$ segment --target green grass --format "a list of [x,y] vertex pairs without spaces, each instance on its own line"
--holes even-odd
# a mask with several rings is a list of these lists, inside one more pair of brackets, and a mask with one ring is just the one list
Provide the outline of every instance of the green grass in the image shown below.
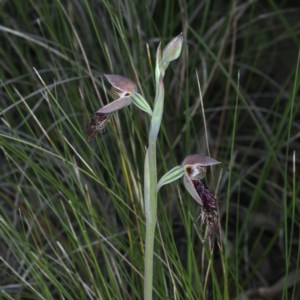
[[3,299],[141,299],[143,291],[145,221],[143,197],[143,169],[149,118],[134,107],[126,108],[113,116],[105,132],[89,144],[86,138],[87,127],[93,112],[111,100],[102,76],[106,72],[122,75],[134,80],[147,100],[153,105],[155,53],[159,40],[164,45],[182,31],[185,39],[182,55],[167,71],[165,81],[165,108],[157,151],[159,178],[191,153],[209,154],[223,163],[209,174],[207,184],[217,192],[225,243],[202,243],[204,233],[198,220],[199,208],[178,181],[161,189],[158,200],[158,220],[155,242],[154,283],[154,299],[244,299],[260,292],[261,296],[286,300],[299,298],[300,258],[299,156],[300,108],[299,90],[300,8],[285,1],[225,1],[73,1],[65,5],[63,1],[3,1],[0,5],[0,145],[1,161],[0,184],[0,292]]

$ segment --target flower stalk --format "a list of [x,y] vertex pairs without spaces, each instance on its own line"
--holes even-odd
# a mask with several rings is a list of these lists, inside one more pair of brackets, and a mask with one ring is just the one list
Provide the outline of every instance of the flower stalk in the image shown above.
[[166,69],[170,62],[178,58],[182,47],[183,37],[181,33],[180,35],[174,38],[165,48],[162,55],[160,45],[157,50],[155,74],[156,86],[156,92],[153,113],[151,120],[147,153],[145,159],[144,198],[145,204],[146,228],[145,250],[144,273],[144,300],[152,300],[153,286],[153,262],[155,230],[157,218],[157,169],[156,150],[157,138],[161,124],[162,114],[163,116],[164,98],[164,89],[163,80]]

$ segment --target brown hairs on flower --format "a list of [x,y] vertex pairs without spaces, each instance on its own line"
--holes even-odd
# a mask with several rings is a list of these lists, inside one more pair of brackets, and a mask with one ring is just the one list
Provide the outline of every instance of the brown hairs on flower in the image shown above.
[[87,137],[89,142],[91,142],[96,134],[103,131],[107,122],[109,118],[109,114],[102,113],[98,113],[98,112],[92,117],[88,130]]
[[218,214],[217,201],[215,197],[211,191],[207,188],[205,187],[204,183],[200,180],[192,180],[194,187],[202,201],[201,210],[201,221],[202,223],[207,225],[208,233],[207,231],[207,236],[209,236],[213,234],[219,235],[219,223]]

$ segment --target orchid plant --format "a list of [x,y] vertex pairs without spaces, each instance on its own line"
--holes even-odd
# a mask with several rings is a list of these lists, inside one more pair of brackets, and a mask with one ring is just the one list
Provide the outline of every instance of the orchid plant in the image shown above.
[[164,105],[164,85],[163,81],[166,70],[170,62],[177,59],[181,52],[183,41],[183,35],[182,34],[172,39],[162,52],[161,45],[158,46],[156,56],[155,77],[156,91],[153,111],[143,96],[138,92],[137,85],[131,80],[122,76],[116,75],[104,75],[111,85],[113,94],[116,95],[117,99],[99,109],[92,118],[88,132],[88,140],[91,141],[97,133],[103,130],[109,118],[110,114],[126,106],[133,104],[148,114],[151,118],[148,142],[148,146],[146,151],[144,169],[144,200],[146,227],[144,271],[144,300],[152,300],[154,238],[157,216],[157,194],[161,187],[183,177],[183,181],[187,190],[193,198],[201,207],[201,222],[207,226],[209,234],[219,234],[219,227],[217,203],[215,196],[204,184],[201,180],[205,177],[208,166],[212,166],[220,163],[212,158],[206,156],[196,155],[187,156],[183,161],[181,165],[174,168],[167,172],[157,183],[157,171],[156,150],[157,138],[161,124]]

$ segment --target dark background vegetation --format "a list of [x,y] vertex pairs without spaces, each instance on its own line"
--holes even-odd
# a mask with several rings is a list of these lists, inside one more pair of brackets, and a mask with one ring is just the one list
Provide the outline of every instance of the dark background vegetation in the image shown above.
[[[93,112],[109,101],[102,75],[108,73],[124,75],[138,83],[149,103],[153,102],[155,52],[160,40],[164,45],[180,32],[184,33],[184,47],[180,59],[172,64],[166,75],[165,111],[158,149],[159,177],[192,153],[208,154],[199,88],[203,98],[210,155],[223,163],[209,177],[207,184],[217,192],[225,243],[220,250],[216,242],[212,263],[208,248],[201,243],[202,234],[198,218],[199,209],[179,183],[163,188],[159,201],[154,287],[156,299],[300,299],[299,192],[300,111],[299,88],[300,1],[171,1],[83,1],[21,1],[0,1],[0,139],[1,269],[0,286],[3,299],[124,299],[139,299],[142,294],[144,219],[141,199],[144,151],[147,138],[147,117],[135,108],[127,108],[113,118],[105,133],[89,145],[86,141],[86,129]],[[209,271],[208,286],[204,285],[207,267]]]

